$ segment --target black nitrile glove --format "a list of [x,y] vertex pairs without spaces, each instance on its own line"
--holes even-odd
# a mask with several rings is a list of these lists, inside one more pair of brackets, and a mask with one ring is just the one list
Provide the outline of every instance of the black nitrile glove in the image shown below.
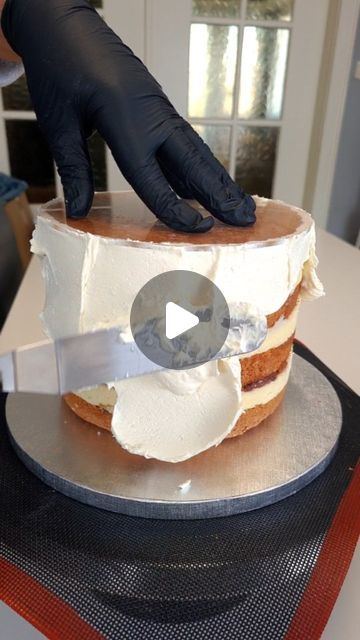
[[211,216],[205,219],[187,203],[177,197],[197,200],[218,219],[230,225],[246,226],[255,223],[255,203],[232,180],[222,165],[217,161],[208,147],[185,120],[180,117],[146,67],[106,24],[86,0],[7,0],[2,15],[2,29],[12,48],[22,57],[33,103],[39,124],[48,141],[63,183],[68,217],[79,218],[87,215],[93,199],[93,179],[86,139],[97,129],[110,148],[121,171],[140,197],[160,220],[175,230],[191,232],[205,232],[214,225]]

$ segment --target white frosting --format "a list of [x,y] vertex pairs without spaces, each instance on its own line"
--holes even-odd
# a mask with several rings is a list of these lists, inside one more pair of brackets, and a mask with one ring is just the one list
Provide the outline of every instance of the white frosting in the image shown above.
[[[318,297],[324,293],[315,272],[317,261],[314,250],[315,232],[313,222],[310,228],[285,238],[279,244],[249,243],[238,245],[196,245],[195,251],[192,245],[124,241],[87,234],[65,225],[55,224],[51,219],[39,216],[32,242],[32,251],[42,258],[42,267],[47,293],[43,319],[47,331],[53,338],[119,324],[129,331],[129,317],[132,303],[139,290],[152,278],[167,271],[183,269],[197,272],[212,280],[220,289],[230,305],[239,301],[252,303],[266,315],[273,313],[281,307],[303,276],[303,294],[308,298]],[[266,201],[259,198],[258,209]]]
[[[113,414],[112,431],[117,441],[125,448],[132,453],[169,462],[178,462],[189,458],[211,447],[219,444],[231,431],[242,412],[241,393],[241,376],[239,358],[232,358],[225,361],[217,361],[216,366],[216,376],[212,372],[205,374],[202,384],[185,395],[179,395],[175,390],[175,385],[170,389],[168,383],[170,375],[181,378],[180,387],[183,391],[183,372],[156,373],[150,376],[135,378],[128,384],[127,379],[114,384],[118,398]],[[199,369],[207,369],[209,365],[202,365]]]
[[316,255],[316,239],[314,224],[310,230],[309,257],[305,263],[303,269],[303,277],[301,293],[303,300],[311,300],[320,297],[324,295],[324,288],[316,273],[316,269],[318,266],[319,261]]
[[250,354],[241,356],[241,360],[260,354],[277,347],[283,344],[295,333],[300,304],[297,303],[290,315],[286,318],[281,318],[270,328],[264,341],[258,349]]
[[78,396],[90,404],[102,407],[112,414],[114,406],[116,403],[117,398],[115,389],[106,385],[101,385],[94,388],[89,389],[85,389],[75,392]]
[[[302,278],[302,296],[313,299],[324,293],[316,275],[315,234],[314,224],[276,243],[248,243],[241,245],[196,245],[141,242],[93,236],[41,216],[37,220],[31,250],[42,258],[42,270],[46,286],[46,302],[42,316],[46,332],[53,338],[119,325],[130,336],[130,312],[132,303],[139,290],[152,278],[167,271],[182,269],[194,271],[209,278],[221,289],[230,307],[240,301],[252,303],[267,315],[279,310]],[[173,462],[188,458],[222,441],[231,430],[242,411],[239,359],[235,358],[221,363],[212,363],[183,372],[171,371],[114,383],[117,400],[113,414],[112,429],[117,440],[131,452]],[[268,338],[268,349],[292,330],[296,320],[295,313],[288,325],[279,325],[272,331],[273,342]],[[268,202],[260,197],[257,201],[258,210]],[[110,407],[107,396],[100,404]]]

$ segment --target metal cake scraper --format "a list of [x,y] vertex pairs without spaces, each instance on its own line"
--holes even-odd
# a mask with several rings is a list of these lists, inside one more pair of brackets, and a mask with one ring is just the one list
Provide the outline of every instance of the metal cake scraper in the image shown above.
[[[104,330],[27,345],[4,354],[0,354],[0,384],[4,392],[24,392],[46,394],[61,394],[118,380],[140,376],[162,370],[163,368],[145,356],[135,342],[124,342],[121,337],[121,330],[118,326]],[[204,353],[192,353],[191,368],[212,360],[227,358],[252,352],[260,347],[267,334],[267,326],[266,317],[255,310],[253,306],[243,302],[238,308],[239,314],[235,319],[231,317],[228,336],[221,350],[212,358],[204,358]]]

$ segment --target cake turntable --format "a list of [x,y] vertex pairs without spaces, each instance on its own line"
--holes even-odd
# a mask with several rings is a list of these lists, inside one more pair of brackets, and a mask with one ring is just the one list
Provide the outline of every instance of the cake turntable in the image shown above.
[[16,452],[27,468],[47,484],[58,491],[81,502],[104,509],[133,516],[166,519],[194,519],[218,517],[252,510],[274,503],[295,493],[315,479],[329,464],[335,452],[341,428],[341,407],[336,392],[324,375],[298,355],[294,355],[292,370],[284,401],[274,414],[265,420],[262,425],[184,462],[174,464],[145,459],[128,453],[115,443],[111,434],[88,425],[70,411],[60,397],[25,394],[8,395],[6,411],[9,434]]

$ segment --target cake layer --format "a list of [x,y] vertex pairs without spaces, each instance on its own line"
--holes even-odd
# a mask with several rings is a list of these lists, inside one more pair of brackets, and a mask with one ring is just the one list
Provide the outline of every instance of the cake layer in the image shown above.
[[[248,428],[257,424],[273,411],[276,403],[285,389],[291,369],[291,357],[289,357],[284,369],[279,372],[275,379],[258,388],[248,391],[244,390],[242,395],[244,412],[238,419],[235,426],[231,432],[227,437],[233,437],[242,433]],[[66,394],[63,399],[73,411],[81,418],[89,423],[106,430],[111,430],[112,413],[110,411],[110,407],[106,408],[94,404],[74,394]]]
[[284,397],[291,369],[292,354],[291,353],[282,371],[277,375],[275,379],[264,385],[253,389],[249,391],[243,390],[243,405],[244,411],[238,420],[235,426],[228,437],[229,438],[239,436],[249,429],[257,426],[278,408]]
[[64,400],[74,413],[85,421],[100,428],[111,431],[111,426],[113,406],[111,407],[105,408],[99,405],[93,404],[79,396],[71,393],[62,396]]
[[293,292],[291,292],[289,296],[285,302],[278,310],[271,314],[267,315],[267,323],[268,329],[272,328],[276,324],[279,319],[284,318],[284,319],[288,318],[300,300],[302,282],[299,282],[296,286]]
[[271,415],[272,415],[282,402],[285,394],[286,389],[283,389],[279,394],[266,403],[259,405],[249,409],[242,414],[228,437],[229,438],[240,436],[248,430],[257,426],[264,420]]
[[280,371],[276,376],[275,379],[271,379],[267,384],[248,390],[249,391],[244,390],[242,396],[242,404],[244,411],[245,411],[261,404],[265,404],[271,400],[284,389],[288,381],[290,375],[292,355],[290,355],[286,364],[285,362],[285,367],[281,366]]
[[287,359],[280,363],[279,369],[267,375],[262,377],[256,381],[250,383],[242,388],[243,392],[247,393],[256,389],[260,389],[266,385],[276,380],[285,369],[287,365]]
[[243,391],[248,385],[255,384],[259,381],[279,371],[282,365],[288,360],[293,344],[294,334],[292,334],[284,343],[274,348],[255,356],[241,360],[241,378]]
[[[111,431],[111,426],[112,414],[104,409],[89,403],[74,394],[67,394],[64,398],[66,403],[76,415],[88,423],[104,430]],[[227,438],[231,438],[241,435],[247,430],[256,426],[275,411],[283,399],[286,389],[284,388],[279,394],[267,402],[247,409],[239,418],[235,426]]]

